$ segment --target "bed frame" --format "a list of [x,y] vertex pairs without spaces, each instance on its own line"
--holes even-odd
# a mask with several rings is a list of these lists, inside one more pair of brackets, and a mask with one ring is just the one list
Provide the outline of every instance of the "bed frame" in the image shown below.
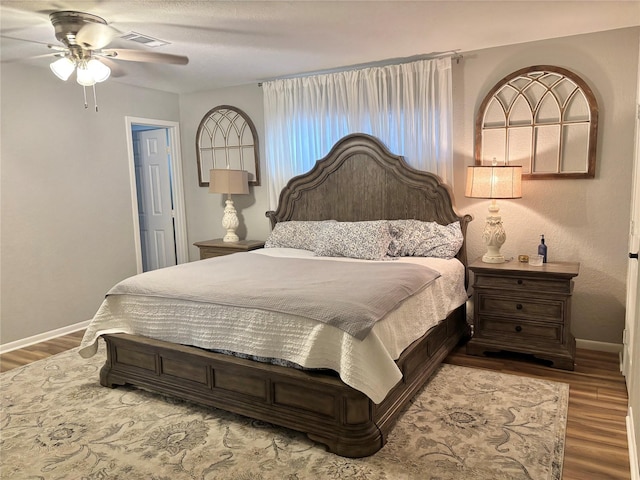
[[[380,404],[373,403],[367,396],[343,383],[334,372],[301,370],[257,362],[129,334],[109,334],[103,336],[107,345],[107,360],[100,374],[100,384],[110,387],[128,384],[211,406],[303,432],[311,439],[327,446],[330,451],[345,457],[361,457],[370,455],[382,448],[392,427],[403,409],[447,355],[468,332],[464,304],[406,349],[397,362],[404,376]],[[459,220],[464,235],[471,216],[456,213],[451,191],[437,176],[410,168],[401,157],[391,154],[378,139],[364,134],[352,134],[340,140],[325,158],[318,161],[311,171],[291,179],[281,193],[277,210],[265,213],[273,226],[279,221],[332,219],[347,221],[412,218],[446,224]],[[457,257],[466,265],[466,249],[464,245]]]

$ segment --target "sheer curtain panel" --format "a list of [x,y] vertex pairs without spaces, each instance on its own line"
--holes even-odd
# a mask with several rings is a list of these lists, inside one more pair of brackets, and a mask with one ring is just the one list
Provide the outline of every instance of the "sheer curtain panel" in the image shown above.
[[452,152],[452,120],[451,57],[446,57],[401,64],[345,71],[334,73],[263,82],[265,121],[265,147],[270,205],[271,210],[276,208],[280,191],[292,177],[308,171],[317,160],[325,156],[337,140],[350,133],[367,133],[377,137],[384,142],[391,152],[402,155],[410,166],[438,174],[445,182],[451,184],[453,179]]

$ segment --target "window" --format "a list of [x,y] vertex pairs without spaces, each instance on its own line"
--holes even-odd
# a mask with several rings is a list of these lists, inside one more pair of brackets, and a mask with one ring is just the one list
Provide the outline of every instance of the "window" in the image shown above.
[[196,149],[198,168],[199,185],[203,187],[209,187],[209,170],[216,168],[228,168],[247,171],[249,175],[249,185],[260,186],[258,136],[254,125],[249,117],[241,110],[231,106],[223,105],[214,108],[205,115],[198,128],[196,136]]
[[496,163],[523,166],[523,178],[533,179],[542,178],[591,178],[595,177],[598,107],[592,91],[580,77],[563,68],[551,66],[535,66],[519,70],[501,80],[487,95],[480,106],[476,119],[475,160],[477,165]]

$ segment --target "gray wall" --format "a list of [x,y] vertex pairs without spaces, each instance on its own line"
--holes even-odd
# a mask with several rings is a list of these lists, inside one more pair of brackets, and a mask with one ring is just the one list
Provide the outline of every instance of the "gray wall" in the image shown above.
[[1,154],[2,166],[1,189],[1,313],[0,344],[7,343],[88,320],[94,315],[107,290],[117,281],[136,273],[128,157],[125,136],[125,115],[179,121],[178,95],[107,82],[97,86],[100,113],[83,107],[82,89],[75,81],[62,82],[45,69],[5,63],[1,73]]
[[[98,86],[101,113],[83,110],[81,88],[74,83],[64,84],[43,70],[6,63],[2,69],[2,141],[1,328],[0,345],[90,319],[98,308],[106,290],[121,279],[136,273],[124,116],[128,115],[180,122],[189,243],[222,236],[223,197],[198,186],[194,135],[204,114],[216,105],[229,104],[244,110],[254,122],[259,134],[263,186],[252,188],[250,195],[233,197],[241,218],[240,237],[265,240],[271,228],[264,214],[268,207],[264,160],[264,127],[262,91],[256,84],[180,96],[108,82]],[[548,240],[550,259],[582,262],[574,293],[573,332],[580,339],[620,344],[624,320],[625,277],[633,148],[639,29],[634,28],[469,52],[454,69],[454,104],[455,190],[459,210],[475,217],[469,228],[469,254],[472,259],[484,253],[481,237],[488,202],[463,197],[464,168],[473,163],[473,129],[475,114],[484,95],[500,79],[519,68],[536,64],[558,65],[575,71],[592,87],[600,107],[597,178],[588,180],[541,180],[524,182],[523,199],[500,202],[508,237],[502,251],[509,256],[533,252],[542,232]],[[198,259],[197,248],[190,246],[190,260]]]

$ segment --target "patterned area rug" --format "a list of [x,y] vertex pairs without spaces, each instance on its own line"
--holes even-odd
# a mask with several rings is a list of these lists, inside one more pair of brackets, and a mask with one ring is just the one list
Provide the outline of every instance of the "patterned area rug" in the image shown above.
[[80,479],[175,480],[179,479],[252,480],[354,479],[358,480],[459,479],[471,480],[522,479],[561,479],[569,386],[564,384],[443,364],[397,422],[385,447],[373,456],[361,459],[347,459],[329,453],[299,433],[217,410],[127,387],[109,389],[99,385],[98,374],[105,357],[103,352],[88,360],[81,359],[74,350],[0,375],[2,406],[0,421],[1,479]]

